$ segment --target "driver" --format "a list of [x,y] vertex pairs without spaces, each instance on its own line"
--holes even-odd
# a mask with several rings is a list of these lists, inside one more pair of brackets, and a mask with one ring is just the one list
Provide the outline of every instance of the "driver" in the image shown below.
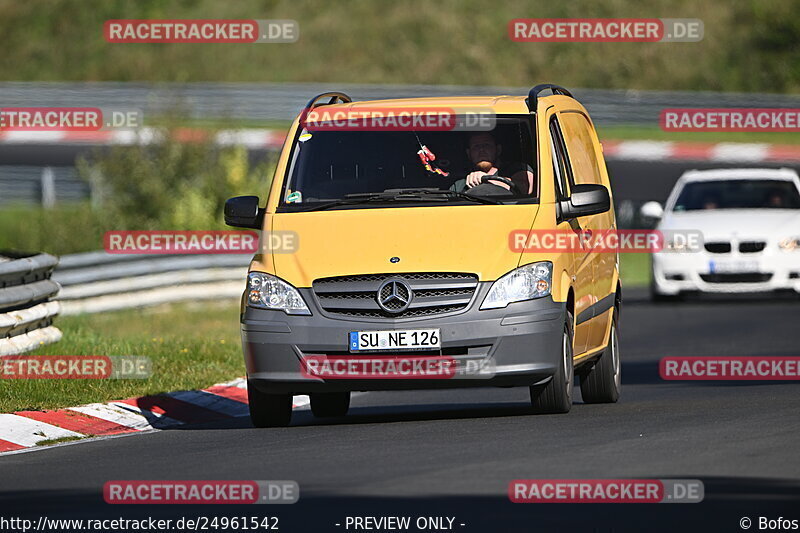
[[[533,193],[534,176],[530,166],[526,167],[520,164],[505,164],[499,159],[502,152],[502,145],[498,144],[494,136],[488,132],[473,132],[468,138],[466,154],[473,166],[473,170],[463,179],[458,180],[449,188],[454,191],[463,192],[481,184],[481,179],[485,176],[490,176],[494,175],[509,178],[517,185],[517,189],[529,195]],[[509,185],[498,180],[491,180],[488,182],[510,191]]]

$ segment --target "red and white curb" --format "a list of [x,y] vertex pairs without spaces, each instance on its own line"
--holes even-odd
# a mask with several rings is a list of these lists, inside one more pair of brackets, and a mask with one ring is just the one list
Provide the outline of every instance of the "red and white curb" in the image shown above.
[[[142,128],[138,130],[108,130],[81,132],[77,131],[0,131],[0,144],[15,144],[19,145],[34,144],[38,145],[65,144],[114,145],[148,144],[157,139],[161,130],[154,128]],[[252,149],[276,149],[282,147],[287,132],[268,129],[252,129],[224,130],[216,132],[212,140],[209,131],[195,128],[181,128],[174,131],[175,139],[182,142],[203,141],[214,140],[217,144],[226,146],[239,145]]]
[[800,162],[800,145],[787,145],[760,143],[713,143],[691,142],[647,141],[610,141],[602,141],[605,157],[610,160],[665,161],[693,161],[755,163],[772,162],[776,163],[783,162]]
[[[22,411],[11,414],[0,414],[0,454],[19,451],[36,446],[41,441],[70,437],[99,437],[166,429],[186,424],[206,422],[248,416],[246,379],[240,378],[233,381],[216,385],[202,390],[182,391],[156,396],[148,396],[104,403],[95,403],[82,406],[50,411]],[[309,405],[308,396],[295,396],[294,408]]]
[[[603,144],[605,156],[611,160],[662,161],[698,161],[752,163],[773,162],[800,162],[800,145],[787,145],[764,143],[746,143],[736,142],[726,143],[653,141],[643,140],[604,140]],[[52,131],[0,131],[0,144],[60,144],[127,145],[152,142],[159,137],[158,128],[143,128],[139,130],[113,130],[86,132]],[[282,147],[286,136],[286,131],[267,129],[235,129],[216,132],[213,139],[217,144],[226,146],[237,145],[251,149],[274,150]],[[175,129],[176,139],[185,142],[210,140],[208,130],[194,128]]]

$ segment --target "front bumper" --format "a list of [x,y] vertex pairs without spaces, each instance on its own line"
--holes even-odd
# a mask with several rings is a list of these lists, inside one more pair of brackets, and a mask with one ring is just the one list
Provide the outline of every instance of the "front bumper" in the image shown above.
[[[487,386],[527,386],[542,382],[552,376],[560,364],[562,335],[565,318],[565,303],[555,302],[550,296],[525,302],[512,303],[504,309],[478,310],[492,283],[481,282],[466,310],[446,315],[405,319],[344,319],[327,316],[318,306],[310,289],[299,289],[311,312],[310,316],[288,315],[281,311],[264,310],[243,306],[241,321],[242,340],[248,379],[263,392],[301,394],[316,392],[359,391]],[[350,331],[409,329],[440,328],[442,350],[435,354],[427,352],[402,352],[409,356],[442,354],[463,363],[469,361],[492,371],[479,377],[461,376],[438,379],[321,379],[302,372],[302,358],[312,355],[355,357],[347,354]],[[369,357],[382,357],[379,352]],[[402,353],[392,350],[391,355]]]
[[[793,290],[800,293],[800,252],[786,252],[779,250],[767,249],[762,252],[753,254],[746,254],[735,252],[723,254],[714,254],[704,251],[693,253],[653,253],[653,285],[656,293],[666,295],[675,295],[682,292],[728,293],[749,293]],[[726,262],[738,262],[742,264],[752,264],[755,268],[746,268],[740,272],[715,273],[712,262],[716,265]]]

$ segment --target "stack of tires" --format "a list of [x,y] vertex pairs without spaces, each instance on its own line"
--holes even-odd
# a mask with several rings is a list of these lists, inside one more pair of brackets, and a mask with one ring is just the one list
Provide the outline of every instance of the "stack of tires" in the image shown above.
[[51,300],[56,296],[60,288],[59,284],[50,279],[53,270],[58,263],[58,258],[48,254],[23,254],[11,252],[0,252],[0,356],[20,354],[59,340],[62,335],[61,331],[52,325],[54,317],[58,315],[60,310],[59,303]]

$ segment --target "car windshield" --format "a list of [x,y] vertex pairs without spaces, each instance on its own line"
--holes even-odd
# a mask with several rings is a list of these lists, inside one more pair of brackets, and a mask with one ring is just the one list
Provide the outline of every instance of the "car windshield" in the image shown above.
[[[444,205],[459,203],[472,205],[529,202],[537,198],[538,193],[532,135],[529,116],[497,118],[491,131],[389,131],[302,130],[298,133],[283,188],[280,205],[281,210],[323,209],[330,206],[343,207],[389,207],[415,205]],[[472,186],[467,185],[466,176],[480,169],[506,179]]]
[[684,186],[672,211],[712,210],[717,209],[800,209],[800,193],[793,181],[781,180],[747,179],[721,180],[690,182]]

